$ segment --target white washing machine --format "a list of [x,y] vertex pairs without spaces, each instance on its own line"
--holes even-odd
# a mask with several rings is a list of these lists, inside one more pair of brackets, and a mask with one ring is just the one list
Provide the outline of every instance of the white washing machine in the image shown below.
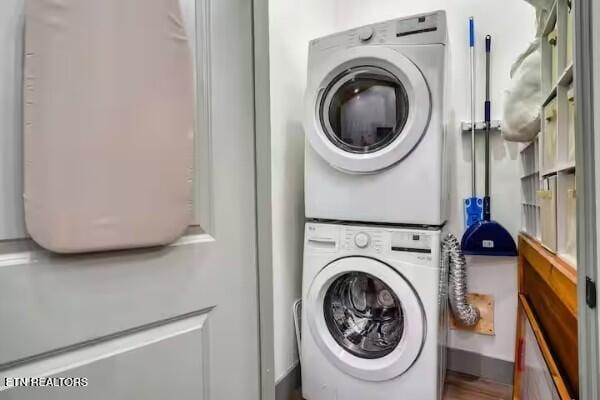
[[374,24],[310,41],[305,111],[305,131],[309,144],[306,148],[305,169],[305,193],[306,217],[316,219],[430,225],[442,225],[446,219],[446,206],[448,195],[445,162],[446,151],[444,107],[447,33],[445,11],[431,13]]
[[387,400],[392,399],[441,400],[446,367],[447,323],[447,265],[440,265],[442,231],[436,230],[404,229],[355,225],[306,223],[305,233],[301,345],[302,385],[304,398],[308,400]]

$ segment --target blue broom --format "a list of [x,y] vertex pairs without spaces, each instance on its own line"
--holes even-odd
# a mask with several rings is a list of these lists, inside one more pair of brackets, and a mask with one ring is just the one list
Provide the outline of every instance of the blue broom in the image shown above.
[[476,195],[476,149],[475,144],[476,132],[475,109],[475,88],[476,84],[475,69],[475,30],[474,17],[469,17],[469,36],[470,58],[470,65],[471,71],[470,75],[471,85],[471,91],[470,95],[471,105],[471,166],[471,197],[464,199],[465,230],[483,219],[483,200]]
[[491,118],[490,83],[490,65],[491,43],[491,36],[487,35],[485,39],[486,43],[486,89],[485,112],[485,195],[483,201],[483,219],[468,227],[463,236],[461,246],[464,254],[473,255],[500,256],[517,256],[517,251],[515,243],[509,232],[501,225],[495,221],[491,220],[490,177],[490,140]]

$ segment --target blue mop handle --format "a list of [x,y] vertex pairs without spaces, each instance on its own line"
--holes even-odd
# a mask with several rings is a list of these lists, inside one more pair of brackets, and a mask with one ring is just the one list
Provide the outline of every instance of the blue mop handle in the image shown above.
[[469,39],[470,47],[474,47],[475,41],[474,23],[474,19],[475,18],[471,17],[469,19]]
[[491,35],[486,35],[485,39],[486,59],[486,96],[484,108],[485,108],[485,167],[485,195],[483,201],[483,221],[491,221],[491,210],[490,187],[490,141],[491,119],[490,81],[491,77],[490,73],[491,39]]
[[471,164],[471,185],[472,192],[471,197],[474,201],[476,197],[476,157],[475,136],[476,132],[475,109],[475,99],[476,95],[475,88],[475,79],[476,81],[475,72],[475,32],[474,17],[469,17],[469,36],[470,58],[470,64],[471,72],[470,81],[471,91],[470,95],[471,115],[471,158],[472,156]]

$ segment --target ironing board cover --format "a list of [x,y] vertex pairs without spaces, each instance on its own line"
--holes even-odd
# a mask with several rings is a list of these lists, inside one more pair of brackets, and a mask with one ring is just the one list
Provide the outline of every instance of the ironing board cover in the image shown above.
[[27,229],[32,238],[40,245],[55,252],[74,253],[159,245],[175,241],[190,223],[192,210],[193,133],[194,105],[192,58],[178,0],[149,1],[145,0],[27,0],[26,5],[26,35],[24,93],[24,197]]

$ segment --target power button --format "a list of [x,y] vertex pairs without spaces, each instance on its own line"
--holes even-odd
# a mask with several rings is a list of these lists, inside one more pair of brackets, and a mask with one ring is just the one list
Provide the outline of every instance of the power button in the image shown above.
[[368,234],[364,232],[360,232],[355,235],[354,239],[355,245],[359,248],[364,248],[368,246],[370,241],[370,238]]

